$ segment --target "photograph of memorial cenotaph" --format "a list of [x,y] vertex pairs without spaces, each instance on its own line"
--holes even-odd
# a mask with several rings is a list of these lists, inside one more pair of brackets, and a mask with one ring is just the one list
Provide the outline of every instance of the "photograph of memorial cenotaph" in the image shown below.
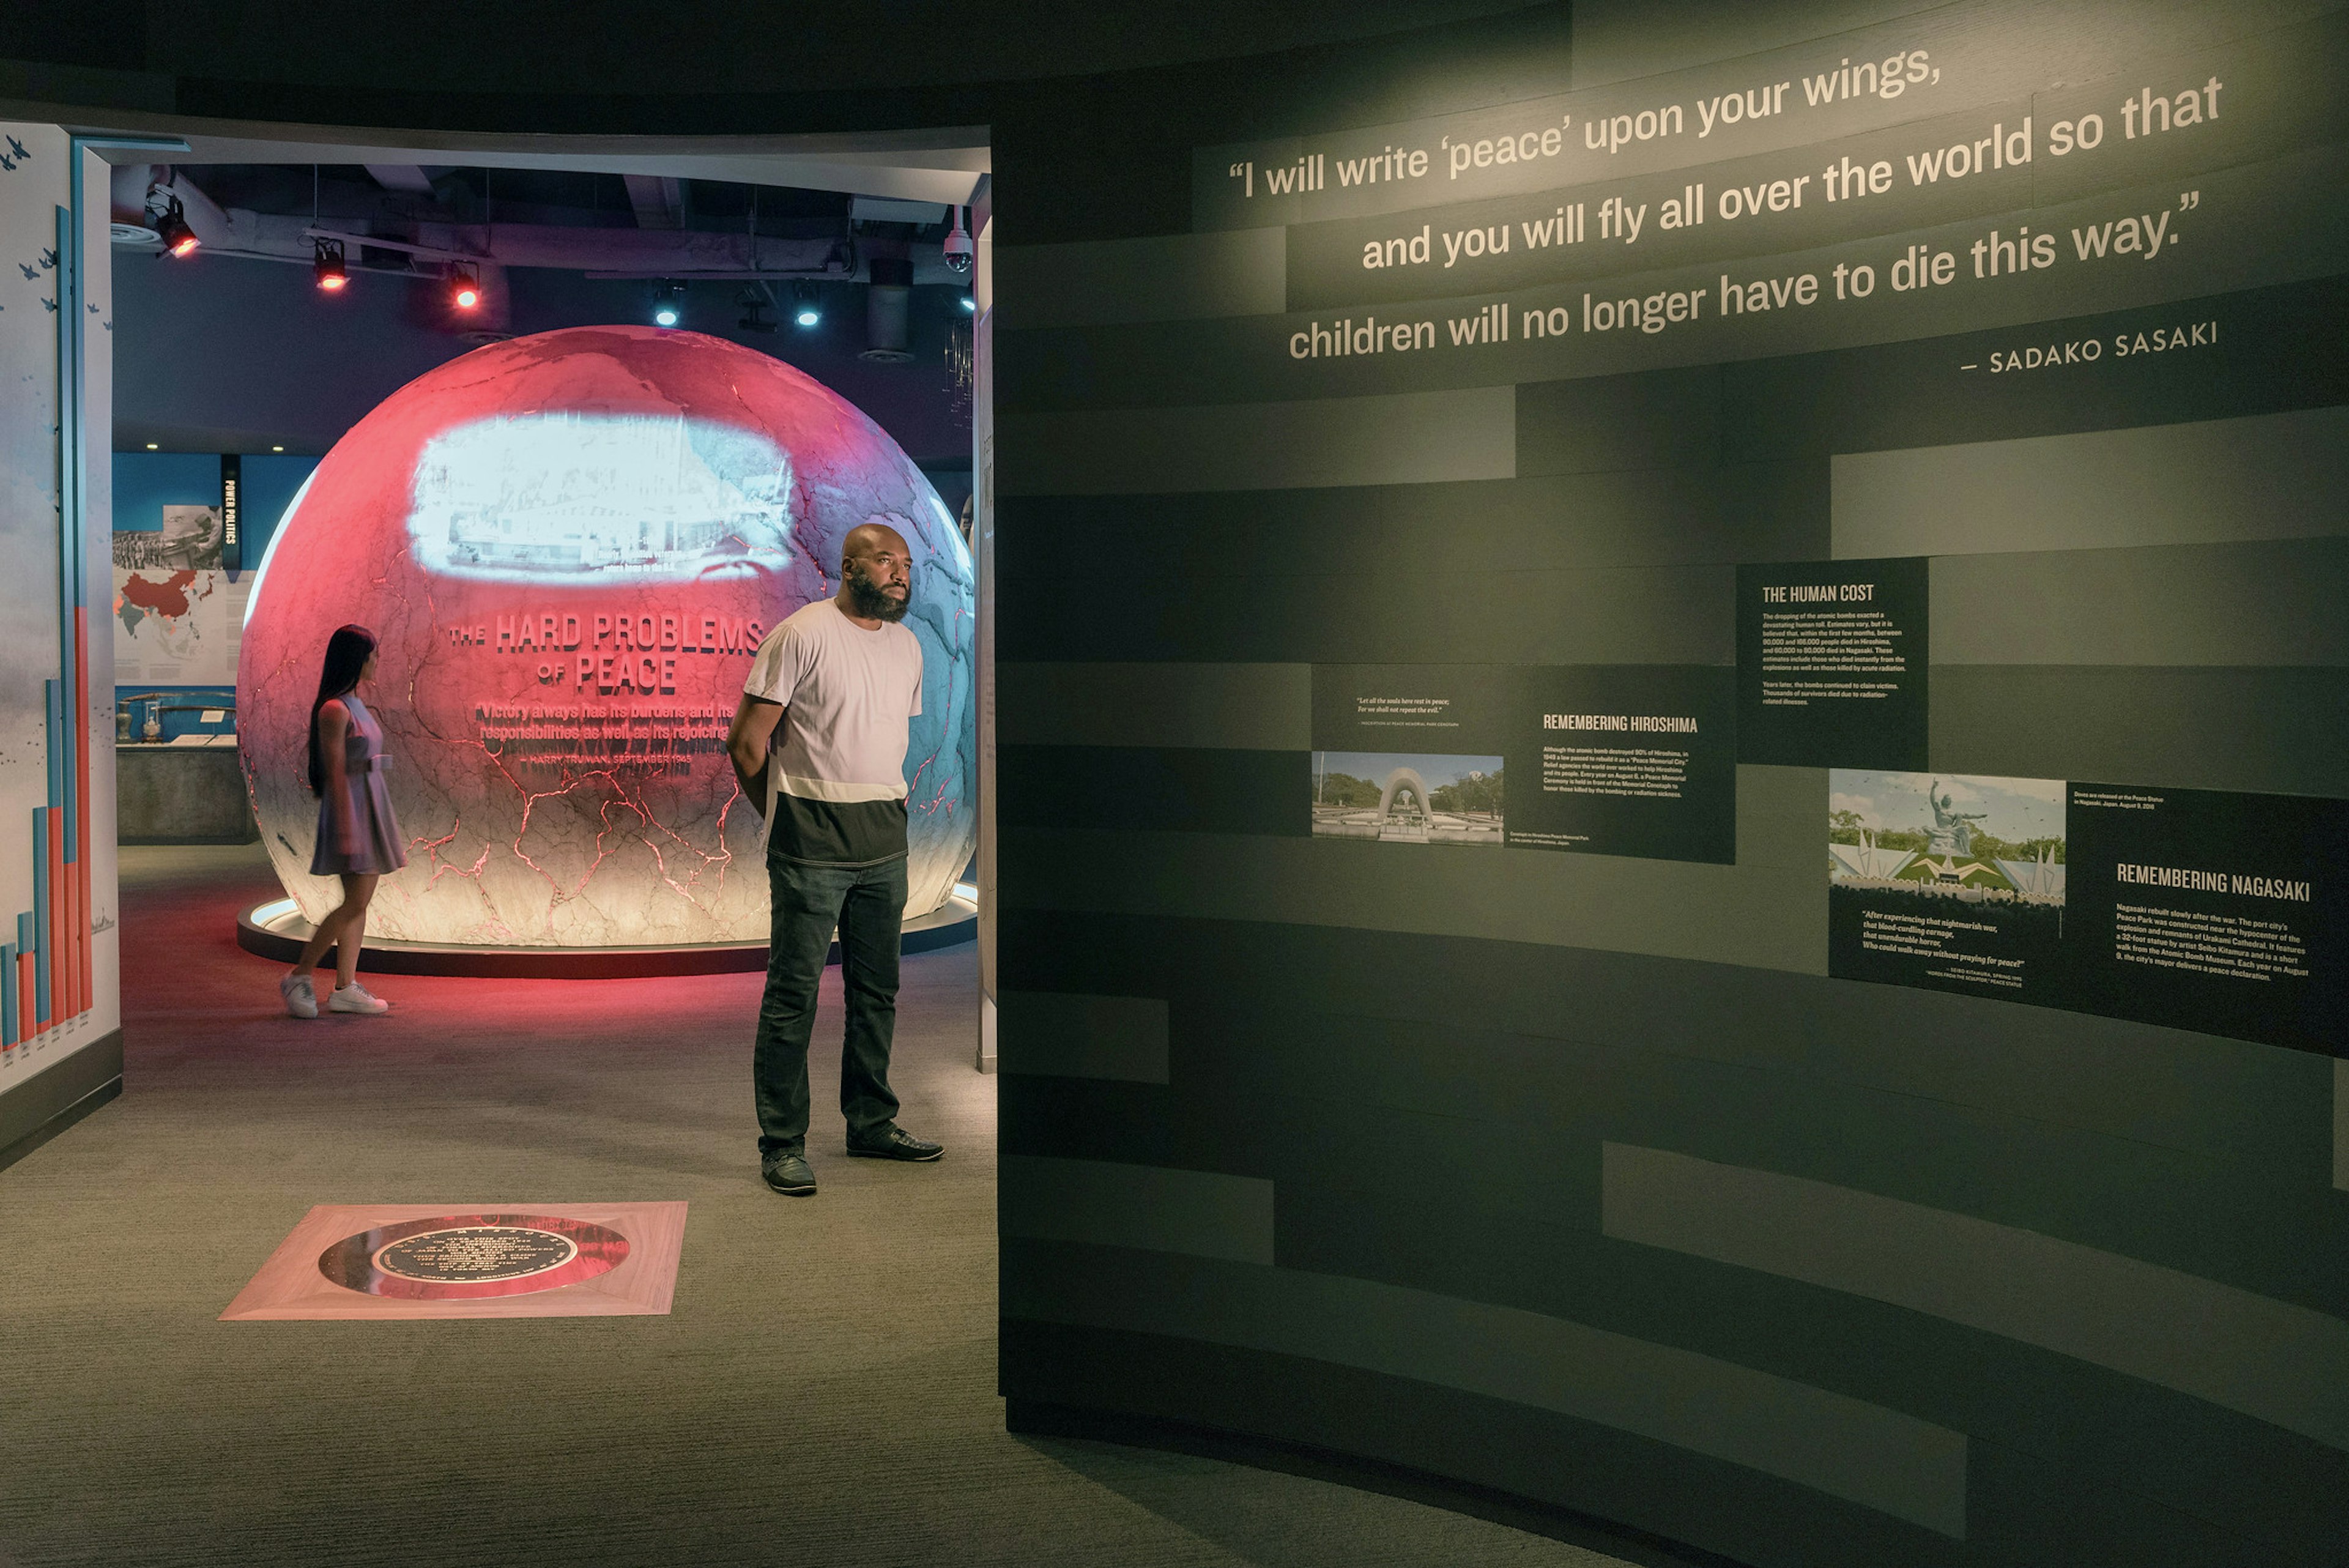
[[2061,781],[1914,773],[1831,770],[1828,818],[1828,876],[1837,887],[1878,888],[1968,902],[2063,905],[2065,870],[2065,784]]
[[1502,757],[1326,752],[1315,753],[1311,832],[1314,836],[1394,842],[1500,846],[1504,838],[1504,761]]

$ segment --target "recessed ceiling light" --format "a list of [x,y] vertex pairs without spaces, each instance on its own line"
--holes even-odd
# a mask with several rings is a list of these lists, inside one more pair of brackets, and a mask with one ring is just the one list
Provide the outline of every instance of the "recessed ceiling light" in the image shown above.
[[282,445],[273,445],[272,450],[273,452],[283,452],[286,449]]
[[158,443],[150,442],[145,444],[147,451],[155,451],[159,450]]

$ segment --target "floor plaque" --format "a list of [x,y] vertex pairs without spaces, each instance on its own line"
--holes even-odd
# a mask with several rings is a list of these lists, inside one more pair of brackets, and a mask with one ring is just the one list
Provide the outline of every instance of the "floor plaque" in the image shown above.
[[687,1207],[682,1201],[585,1206],[320,1205],[308,1212],[222,1315],[222,1320],[665,1314],[670,1312]]

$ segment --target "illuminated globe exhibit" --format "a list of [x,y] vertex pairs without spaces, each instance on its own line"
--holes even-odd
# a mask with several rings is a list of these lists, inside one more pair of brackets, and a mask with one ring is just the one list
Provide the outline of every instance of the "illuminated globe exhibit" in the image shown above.
[[305,784],[306,725],[328,634],[356,620],[380,639],[379,668],[360,694],[385,728],[390,786],[409,859],[376,891],[368,936],[419,943],[584,948],[763,942],[769,908],[756,812],[739,789],[722,744],[752,652],[765,632],[801,607],[836,593],[843,536],[867,521],[890,524],[910,542],[916,567],[907,618],[925,654],[923,701],[904,768],[910,789],[909,918],[944,904],[976,845],[973,574],[964,540],[925,477],[874,421],[806,375],[753,350],[699,334],[622,326],[565,329],[486,346],[419,378],[386,400],[336,443],[289,509],[260,567],[243,635],[237,678],[242,756],[261,831],[284,887],[313,922],[337,901],[334,879],[309,876],[317,808]]

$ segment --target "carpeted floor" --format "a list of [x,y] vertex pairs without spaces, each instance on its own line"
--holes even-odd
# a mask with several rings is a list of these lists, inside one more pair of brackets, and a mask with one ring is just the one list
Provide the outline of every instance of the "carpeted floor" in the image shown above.
[[[0,1175],[0,1561],[23,1564],[1610,1564],[1614,1559],[1481,1521],[1314,1480],[1115,1446],[1009,1437],[995,1391],[994,1081],[972,1071],[974,951],[966,947],[907,960],[895,1074],[907,1127],[949,1145],[940,1165],[902,1168],[839,1155],[836,971],[818,1031],[814,1199],[780,1199],[759,1182],[746,1075],[758,977],[576,982],[382,979],[391,1016],[291,1021],[276,1002],[277,969],[234,948],[233,909],[274,889],[256,847],[123,851],[126,1095]],[[397,1323],[216,1323],[216,1315],[315,1202],[531,1203],[626,1199],[691,1204],[674,1314],[663,1317]]]

